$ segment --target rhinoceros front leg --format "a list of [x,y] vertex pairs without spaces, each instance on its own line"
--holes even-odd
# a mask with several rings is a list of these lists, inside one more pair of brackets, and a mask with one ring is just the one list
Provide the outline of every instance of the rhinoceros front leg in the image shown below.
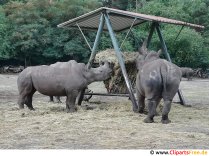
[[56,102],[58,103],[62,103],[61,99],[60,101],[60,96],[56,96]]
[[162,112],[162,118],[161,122],[164,124],[167,124],[171,122],[168,117],[168,113],[170,112],[171,106],[171,102],[173,101],[167,100],[169,101],[164,101],[164,104]]
[[78,95],[78,91],[73,91],[67,94],[66,103],[66,107],[67,113],[71,112],[70,113],[78,111],[77,110],[77,109],[75,105],[76,99],[76,98]]
[[[57,104],[58,103],[62,103],[60,99],[60,96],[55,96]],[[54,100],[53,96],[48,96],[50,97],[49,102],[54,102]]]

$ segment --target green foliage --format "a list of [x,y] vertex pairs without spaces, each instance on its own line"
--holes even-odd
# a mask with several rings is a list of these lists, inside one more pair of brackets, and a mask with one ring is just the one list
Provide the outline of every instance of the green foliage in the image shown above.
[[[90,51],[79,31],[75,29],[57,28],[57,25],[63,22],[88,12],[104,5],[125,10],[128,9],[142,13],[156,15],[207,26],[203,31],[195,30],[185,27],[177,39],[175,39],[181,27],[172,25],[165,24],[161,25],[163,35],[173,62],[180,66],[187,66],[197,68],[197,67],[208,68],[209,62],[209,0],[136,0],[122,0],[65,0],[2,0],[0,4],[0,59],[15,59],[21,62],[25,62],[29,65],[44,64],[48,64],[57,61],[66,61],[70,59],[74,59],[81,62],[85,62],[89,59]],[[150,24],[146,23],[133,29],[121,47],[122,51],[137,51],[142,42],[148,35]],[[113,48],[110,37],[106,32],[101,36],[101,41],[99,45],[99,50],[103,50],[107,48]],[[154,33],[150,48],[156,50],[160,48],[159,38]],[[84,31],[84,34],[92,47],[96,33],[91,31]],[[120,45],[128,32],[126,31],[116,35]]]
[[[196,68],[200,67],[205,68],[209,63],[209,51],[207,51],[204,47],[204,39],[199,33],[194,30],[188,28],[184,28],[176,40],[177,35],[180,30],[180,26],[179,28],[175,26],[170,25],[165,27],[164,28],[162,32],[168,48],[172,61],[176,64],[180,66],[184,66],[189,67]],[[161,48],[159,41],[158,35],[154,35],[152,42],[152,48],[156,50]]]
[[12,47],[10,47],[9,37],[8,37],[9,35],[8,30],[9,32],[9,24],[5,15],[1,6],[0,7],[0,59],[6,59],[10,56],[8,56],[10,52],[12,49]]
[[[57,28],[57,25],[65,21],[78,16],[96,8],[102,5],[95,0],[70,0],[72,1],[64,0],[60,1],[56,0],[48,1],[50,0],[28,0],[26,1],[12,1],[4,5],[4,10],[6,17],[6,19],[10,25],[9,43],[12,48],[12,52],[6,54],[8,58],[15,58],[19,60],[25,61],[29,64],[39,64],[44,63],[46,59],[49,60],[63,59],[65,57],[72,59],[76,59],[80,61],[86,61],[90,52],[87,47],[83,41],[82,37],[78,31],[73,30],[63,29]],[[84,33],[88,36],[92,36],[88,33]],[[3,43],[4,46],[7,43]]]
[[[176,41],[174,41],[177,35],[181,28],[177,26],[168,25],[166,26],[162,25],[163,34],[165,38],[166,43],[173,62],[180,66],[186,66],[196,68],[198,67],[207,68],[209,64],[209,26],[208,28],[209,22],[209,4],[207,0],[193,0],[195,1],[187,0],[150,0],[152,1],[147,1],[139,11],[142,13],[165,17],[184,21],[202,25],[206,26],[205,30],[199,33],[192,29],[185,27],[179,36]],[[159,38],[155,34],[154,36],[152,44],[152,48],[160,48]],[[143,30],[147,30],[149,27],[142,29],[142,35]]]

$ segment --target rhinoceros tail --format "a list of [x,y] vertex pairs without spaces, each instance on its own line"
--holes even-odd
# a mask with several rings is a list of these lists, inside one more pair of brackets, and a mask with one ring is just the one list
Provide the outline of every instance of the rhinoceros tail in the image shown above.
[[166,66],[162,65],[160,67],[160,73],[162,81],[163,89],[162,94],[164,97],[165,93],[167,93],[167,89],[168,75],[168,68],[167,70]]

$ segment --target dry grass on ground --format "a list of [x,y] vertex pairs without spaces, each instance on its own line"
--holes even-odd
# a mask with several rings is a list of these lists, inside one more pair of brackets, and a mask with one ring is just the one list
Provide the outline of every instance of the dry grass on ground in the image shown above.
[[34,100],[34,106],[37,111],[29,111],[28,109],[18,110],[16,105],[17,91],[14,87],[16,78],[15,76],[11,76],[9,80],[4,77],[8,82],[8,88],[6,83],[0,85],[0,94],[1,98],[0,107],[0,149],[86,149],[159,149],[188,148],[209,149],[209,123],[209,109],[207,104],[206,107],[184,107],[178,104],[173,104],[170,114],[171,123],[166,125],[160,123],[161,116],[157,116],[155,119],[155,123],[148,124],[141,122],[147,115],[134,113],[131,110],[131,102],[126,98],[102,97],[93,96],[90,103],[84,103],[81,108],[80,106],[77,113],[65,113],[65,104],[49,103],[47,102],[48,98],[39,94],[36,94]]

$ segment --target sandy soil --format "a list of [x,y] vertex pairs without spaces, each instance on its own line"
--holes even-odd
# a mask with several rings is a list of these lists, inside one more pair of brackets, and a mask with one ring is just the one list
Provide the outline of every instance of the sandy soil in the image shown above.
[[[36,93],[33,100],[33,105],[37,111],[30,111],[26,108],[23,110],[18,110],[17,103],[18,93],[16,83],[17,75],[0,75],[0,149],[160,149],[170,149],[181,148],[185,149],[189,148],[196,149],[209,149],[209,95],[209,80],[202,80],[196,79],[192,81],[182,81],[181,85],[181,89],[184,95],[186,102],[193,107],[184,107],[178,104],[173,103],[170,115],[172,123],[165,125],[160,123],[161,116],[155,117],[155,123],[150,124],[146,124],[142,122],[146,115],[132,112],[131,103],[127,98],[94,96],[89,103],[85,102],[78,108],[78,112],[72,114],[65,112],[65,104],[51,103],[48,102],[48,97]],[[96,92],[106,92],[100,83],[94,83],[89,87]],[[178,101],[177,97],[174,101]]]

